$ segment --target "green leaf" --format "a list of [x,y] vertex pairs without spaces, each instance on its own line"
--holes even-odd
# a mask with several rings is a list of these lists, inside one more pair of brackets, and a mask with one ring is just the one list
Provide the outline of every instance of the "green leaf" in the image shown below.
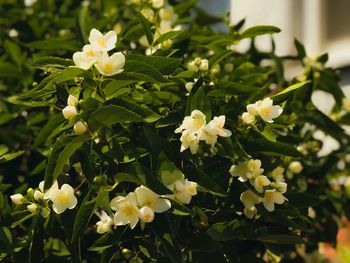
[[130,54],[126,55],[126,61],[130,60],[135,61],[137,61],[150,65],[161,73],[166,75],[170,75],[171,74],[179,67],[181,63],[181,59],[173,58],[158,56],[149,56],[134,54]]
[[208,96],[212,96],[217,95],[218,90],[220,92],[221,96],[230,95],[250,95],[255,92],[257,92],[258,88],[256,87],[238,83],[230,81],[222,81],[217,84],[213,90],[208,93]]
[[139,115],[123,107],[118,106],[114,105],[109,105],[101,107],[100,108],[92,113],[90,117],[102,124],[106,125],[110,125],[123,122],[139,122],[143,121],[142,117]]
[[219,52],[215,54],[209,59],[209,63],[210,67],[211,68],[220,62],[227,57],[233,54],[233,51],[228,50],[224,50],[224,51]]
[[274,103],[275,104],[279,104],[284,101],[287,100],[290,95],[296,90],[310,83],[310,81],[305,81],[303,82],[294,84],[294,85],[287,87],[289,88],[284,89],[280,92],[277,94],[272,96],[271,99],[273,99]]
[[286,198],[288,199],[288,203],[298,209],[308,208],[309,207],[314,207],[320,204],[321,202],[320,198],[319,197],[308,193],[290,192],[286,194]]
[[107,100],[114,98],[115,98],[126,93],[129,93],[131,90],[129,86],[129,85],[138,82],[135,80],[114,80],[110,82],[109,82],[107,86],[104,88],[104,92]]
[[297,236],[288,235],[280,234],[277,234],[273,235],[269,235],[258,237],[258,240],[264,242],[276,244],[288,245],[293,244],[304,244],[305,242],[301,237]]
[[211,118],[211,106],[209,101],[205,93],[204,92],[202,87],[200,87],[193,96],[191,100],[191,111],[195,110],[199,110],[203,112],[206,116],[208,122]]
[[87,227],[96,207],[96,203],[97,197],[93,199],[94,195],[94,191],[92,188],[85,196],[79,208],[74,221],[73,231],[72,235],[71,242],[72,243],[76,242],[79,237],[83,234],[83,232]]
[[213,224],[207,231],[207,234],[214,240],[223,242],[231,240],[240,238],[240,239],[249,237],[249,236],[253,230],[245,221],[240,221],[236,219],[233,220],[228,222],[221,222]]
[[303,44],[298,41],[299,40],[295,38],[294,40],[294,44],[296,48],[298,55],[299,59],[302,59],[307,56],[305,48]]
[[74,64],[71,59],[65,59],[58,57],[46,56],[48,57],[41,57],[33,61],[31,64],[32,67],[44,69],[47,68],[65,68],[71,66],[75,65]]
[[143,27],[144,31],[146,35],[147,40],[150,46],[153,42],[153,35],[152,28],[151,30],[152,25],[140,12],[138,15],[138,19],[139,19]]
[[119,75],[121,76],[126,75],[131,77],[137,80],[140,80],[148,82],[164,83],[168,82],[158,70],[151,65],[146,63],[133,60],[127,60],[125,63],[125,72],[124,74],[122,73],[116,76],[117,80]]
[[178,31],[173,31],[167,32],[158,37],[155,41],[154,45],[160,44],[161,43],[167,40],[171,40],[176,38],[181,34],[184,32],[181,30],[176,30]]
[[76,41],[58,38],[51,38],[49,39],[41,40],[32,42],[25,44],[25,46],[41,50],[64,50],[71,51],[75,52],[81,48],[78,46]]
[[261,35],[269,34],[278,33],[281,31],[278,27],[266,25],[264,26],[255,26],[247,29],[238,37],[241,39],[248,38],[252,38]]
[[5,154],[0,157],[0,164],[3,163],[10,161],[22,155],[26,151],[20,150],[22,151],[12,152],[14,153],[9,153]]
[[65,120],[62,113],[59,113],[49,118],[49,120],[41,130],[39,133],[36,137],[33,144],[33,148],[36,148],[46,141],[49,137],[50,134],[61,124],[65,121]]

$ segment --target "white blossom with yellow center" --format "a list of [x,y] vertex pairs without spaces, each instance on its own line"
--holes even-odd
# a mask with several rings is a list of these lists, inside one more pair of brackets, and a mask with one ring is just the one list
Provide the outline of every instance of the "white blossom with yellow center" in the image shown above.
[[136,188],[134,192],[136,196],[137,203],[139,207],[148,207],[157,213],[161,213],[169,209],[170,209],[171,205],[170,201],[166,199],[162,198],[151,190],[144,186],[139,186],[141,187]]
[[89,41],[93,49],[102,52],[106,52],[112,50],[115,46],[117,40],[117,36],[115,31],[110,31],[104,35],[98,30],[94,28],[90,31],[89,40]]
[[129,193],[126,197],[118,196],[112,199],[110,203],[111,208],[115,211],[116,211],[114,218],[114,224],[118,226],[119,225],[124,225],[129,224],[131,229],[133,229],[137,224],[139,220],[139,210],[137,204],[135,193]]
[[267,211],[268,210],[270,212],[274,211],[275,207],[275,204],[282,204],[285,202],[285,198],[282,193],[281,193],[275,190],[277,189],[274,189],[270,190],[265,190],[265,193],[263,198],[262,199],[263,204]]
[[173,22],[177,20],[178,19],[178,15],[175,12],[173,7],[172,6],[168,6],[159,10],[159,15],[162,21],[163,20]]
[[214,117],[214,119],[209,122],[204,128],[204,130],[208,133],[212,135],[217,135],[223,137],[230,137],[232,134],[233,133],[229,130],[224,128],[225,122],[225,117],[226,116],[222,115],[218,117]]
[[242,182],[243,182],[247,181],[247,177],[246,175],[248,172],[248,168],[246,164],[246,162],[242,162],[236,165],[232,165],[229,171],[230,173],[233,177],[238,177],[238,180]]
[[173,199],[178,201],[183,204],[189,204],[193,196],[197,194],[197,183],[195,182],[189,181],[187,179],[183,180],[178,180],[172,184],[167,187],[175,194],[171,196]]
[[183,122],[180,127],[175,130],[175,133],[179,133],[183,131],[183,130],[187,130],[191,133],[198,133],[206,124],[206,117],[201,111],[197,110],[193,110],[190,116],[186,116],[183,121]]
[[282,114],[283,110],[280,105],[273,105],[273,100],[272,100],[269,98],[265,98],[264,100],[259,103],[257,113],[258,111],[259,116],[265,121],[269,123],[273,123],[273,119],[278,117]]
[[67,209],[73,209],[77,204],[77,199],[74,194],[74,190],[71,186],[67,184],[63,184],[61,188],[62,189],[52,189],[50,192],[50,199],[53,203],[53,209],[57,214],[61,214],[62,213]]
[[260,192],[258,193],[263,193],[264,191],[264,187],[268,186],[271,182],[267,177],[263,175],[260,175],[258,176],[252,180],[252,183],[256,191]]
[[262,163],[261,162],[259,159],[249,159],[247,163],[248,173],[247,171],[246,177],[249,179],[251,179],[262,174],[264,170],[264,169],[261,168]]
[[125,69],[123,69],[125,62],[125,57],[121,52],[117,52],[112,55],[113,56],[109,56],[106,52],[95,64],[95,66],[99,73],[105,76],[110,76],[115,75],[121,73]]
[[57,181],[56,180],[48,190],[44,191],[44,181],[41,181],[39,184],[39,189],[34,191],[34,198],[35,200],[42,199],[46,200],[51,198],[50,197],[52,192],[59,189]]
[[95,63],[96,63],[101,56],[101,52],[93,47],[92,45],[85,45],[82,52],[75,52],[73,55],[73,60],[76,66],[85,70],[87,70]]

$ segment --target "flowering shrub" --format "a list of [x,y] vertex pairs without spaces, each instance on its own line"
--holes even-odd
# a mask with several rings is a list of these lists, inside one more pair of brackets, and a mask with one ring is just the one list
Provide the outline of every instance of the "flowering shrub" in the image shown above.
[[[273,51],[263,52],[256,50],[253,39],[247,52],[239,52],[235,46],[242,40],[280,32],[275,26],[258,26],[242,30],[244,21],[232,26],[226,18],[212,17],[195,5],[197,1],[171,1],[147,0],[118,1],[106,0],[79,4],[67,0],[60,4],[47,1],[26,1],[22,20],[11,0],[0,3],[0,10],[10,9],[14,17],[4,19],[10,31],[1,33],[0,84],[4,93],[0,102],[1,121],[0,170],[0,258],[7,262],[39,262],[51,260],[64,262],[300,262],[305,255],[317,249],[319,242],[335,243],[338,225],[349,215],[349,181],[346,176],[349,159],[349,136],[341,126],[350,123],[349,102],[338,85],[338,73],[325,66],[327,55],[309,59],[301,43],[295,41],[297,56],[278,57]],[[310,98],[315,90],[329,91],[337,102],[330,117],[317,109]],[[285,80],[283,62],[291,60],[305,67],[294,79]],[[216,22],[227,26],[223,32],[215,32],[210,26]],[[42,10],[61,13],[59,17],[52,19]],[[337,148],[325,149],[330,140],[338,142]],[[18,27],[17,20],[24,24]]]

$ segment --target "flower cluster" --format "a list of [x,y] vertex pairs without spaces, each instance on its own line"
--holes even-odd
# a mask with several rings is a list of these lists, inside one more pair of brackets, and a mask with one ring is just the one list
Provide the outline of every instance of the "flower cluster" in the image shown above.
[[224,137],[228,137],[232,135],[231,131],[224,128],[225,122],[225,116],[223,115],[216,117],[207,124],[206,121],[206,117],[201,111],[197,110],[193,110],[190,116],[186,116],[183,121],[180,127],[175,130],[175,133],[182,133],[180,140],[182,143],[180,151],[181,153],[189,147],[192,154],[196,154],[198,150],[199,145],[199,141],[204,141],[211,146],[212,150],[215,145],[219,136]]
[[230,169],[230,174],[235,177],[237,177],[242,182],[248,181],[253,186],[255,191],[249,190],[242,193],[240,198],[245,207],[244,214],[249,218],[253,218],[257,211],[255,205],[262,202],[267,211],[273,212],[275,208],[275,204],[283,204],[286,198],[282,195],[287,191],[287,185],[285,182],[283,174],[285,170],[281,167],[277,167],[267,175],[269,176],[263,175],[264,169],[261,168],[261,161],[257,159],[251,159],[240,163],[236,165],[232,165]]
[[[67,100],[67,105],[62,111],[64,118],[69,120],[76,116],[78,113],[77,109],[79,101],[77,100],[79,99],[72,95],[69,95],[68,99]],[[74,124],[73,130],[75,134],[80,135],[84,134],[87,130],[87,123],[83,121],[79,121]]]
[[177,170],[173,170],[175,171],[164,171],[161,173],[161,177],[162,181],[167,187],[169,189],[173,192],[173,195],[167,195],[167,198],[169,198],[177,201],[183,204],[188,204],[190,203],[193,196],[197,194],[197,183],[195,182],[189,181],[189,180],[185,178],[184,174]]
[[115,227],[125,225],[129,225],[132,230],[135,227],[139,221],[143,224],[153,222],[156,213],[163,213],[171,208],[170,198],[183,204],[189,204],[193,196],[197,194],[197,183],[188,181],[181,172],[176,170],[174,171],[164,171],[161,175],[163,183],[173,192],[173,194],[167,195],[159,195],[148,188],[142,185],[126,195],[127,196],[117,196],[111,200],[110,205],[111,209],[116,212],[111,218],[104,210],[96,213],[100,219],[96,224],[98,233],[102,234],[111,230],[113,225]]
[[276,118],[282,114],[283,110],[280,105],[273,105],[273,100],[269,98],[265,98],[264,100],[260,100],[254,103],[255,104],[250,104],[246,106],[247,112],[242,113],[242,119],[245,124],[252,124],[256,121],[256,116],[260,116],[260,118],[266,122],[271,123],[273,123],[273,119]]
[[198,57],[191,61],[189,62],[187,67],[190,71],[197,72],[199,71],[204,72],[208,71],[209,67],[209,63],[207,59],[202,59]]
[[21,194],[15,194],[10,197],[13,203],[17,205],[27,204],[27,210],[32,213],[37,212],[39,207],[41,215],[45,218],[47,217],[49,213],[47,200],[52,202],[52,207],[55,213],[59,214],[63,213],[67,209],[74,209],[77,204],[77,199],[74,194],[74,189],[68,184],[63,184],[60,189],[56,180],[48,190],[44,191],[44,181],[39,183],[39,187],[35,191],[30,187],[27,192],[28,193],[26,198]]
[[104,35],[99,31],[94,28],[90,31],[89,40],[90,44],[84,46],[82,52],[75,52],[73,55],[73,60],[76,66],[86,70],[90,69],[93,64],[100,74],[107,76],[111,76],[122,72],[125,62],[125,56],[121,52],[117,52],[109,56],[108,51],[112,50],[115,46],[117,40],[117,36],[115,31],[110,31]]
[[145,186],[141,186],[136,188],[134,192],[130,192],[127,196],[117,196],[111,200],[110,204],[111,208],[115,213],[112,219],[104,210],[97,214],[100,218],[100,220],[97,224],[97,232],[102,234],[111,230],[112,226],[130,225],[130,228],[133,229],[137,224],[140,220],[143,224],[146,223],[151,223],[154,219],[155,213],[161,213],[166,211],[171,208],[171,204],[169,200],[157,194]]

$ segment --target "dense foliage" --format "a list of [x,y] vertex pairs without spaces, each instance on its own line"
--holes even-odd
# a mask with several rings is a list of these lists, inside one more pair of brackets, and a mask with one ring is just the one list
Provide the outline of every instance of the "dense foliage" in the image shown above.
[[[278,57],[273,50],[263,53],[254,47],[255,36],[278,33],[279,29],[273,26],[257,26],[243,30],[244,20],[232,26],[227,18],[211,17],[193,1],[130,0],[72,1],[27,1],[3,0],[0,4],[0,125],[0,258],[5,262],[277,262],[304,262],[304,256],[318,249],[319,241],[335,244],[337,229],[350,214],[350,182],[345,175],[349,172],[349,137],[341,126],[350,123],[350,105],[339,86],[337,72],[325,66],[327,55],[309,59],[302,44],[295,40],[296,56]],[[312,104],[311,95],[316,89],[332,93],[336,102],[330,117],[325,115]],[[289,81],[284,76],[285,61],[293,61],[305,67],[302,73]],[[250,48],[245,52],[237,51],[236,44],[251,38]],[[329,141],[339,143],[329,150]],[[220,23],[221,32],[212,28]]]

